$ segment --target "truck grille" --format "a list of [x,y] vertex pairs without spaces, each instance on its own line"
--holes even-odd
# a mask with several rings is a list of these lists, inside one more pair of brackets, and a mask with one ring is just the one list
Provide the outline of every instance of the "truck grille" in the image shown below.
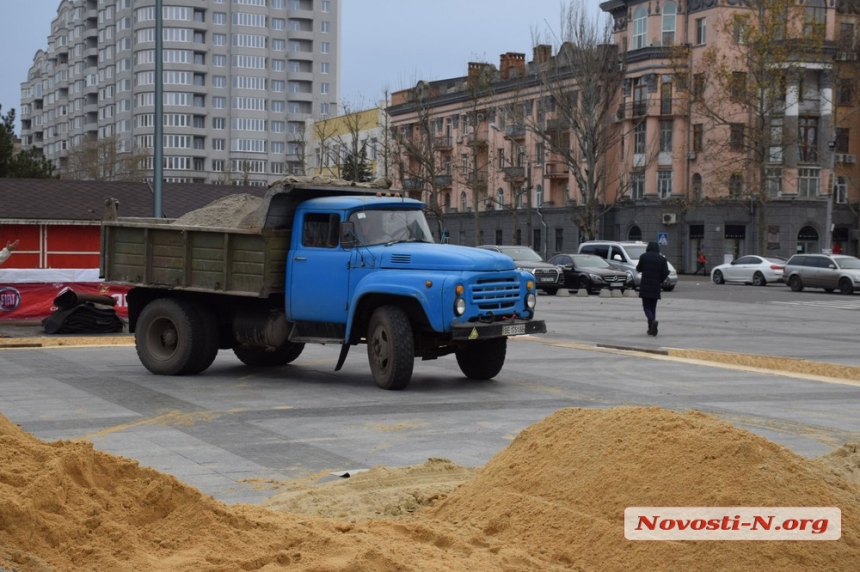
[[472,302],[482,311],[502,312],[515,309],[520,296],[520,281],[514,276],[507,278],[480,279],[470,287]]

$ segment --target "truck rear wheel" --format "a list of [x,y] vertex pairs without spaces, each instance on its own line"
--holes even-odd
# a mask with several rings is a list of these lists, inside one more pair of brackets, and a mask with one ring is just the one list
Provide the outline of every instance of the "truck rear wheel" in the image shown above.
[[220,337],[219,330],[219,323],[213,311],[207,305],[200,303],[193,303],[191,305],[196,314],[196,318],[195,322],[199,325],[201,333],[198,338],[199,342],[198,347],[194,351],[193,363],[189,364],[184,373],[189,374],[196,374],[206,370],[214,361],[217,355],[219,348]]
[[247,365],[262,367],[273,367],[285,365],[290,363],[299,357],[305,347],[304,343],[285,342],[282,346],[273,350],[257,346],[236,345],[233,350],[238,359]]
[[381,389],[396,390],[404,389],[410,382],[414,364],[414,350],[412,329],[408,318],[401,308],[394,306],[384,306],[377,309],[370,319],[367,336],[367,348],[369,364],[377,384]]
[[204,337],[201,324],[196,320],[197,313],[190,303],[180,299],[162,298],[153,301],[144,307],[140,315],[135,331],[135,344],[140,361],[151,372],[158,375],[183,375],[201,363],[198,356]]
[[457,362],[463,374],[470,379],[481,380],[487,380],[496,376],[501,370],[505,362],[507,339],[505,337],[470,343],[455,353]]

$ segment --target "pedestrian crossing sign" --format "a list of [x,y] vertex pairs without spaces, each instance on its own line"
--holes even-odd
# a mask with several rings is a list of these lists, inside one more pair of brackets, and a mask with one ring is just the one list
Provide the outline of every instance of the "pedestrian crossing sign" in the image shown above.
[[667,246],[668,244],[668,233],[664,232],[660,232],[662,233],[658,233],[658,244],[661,246]]

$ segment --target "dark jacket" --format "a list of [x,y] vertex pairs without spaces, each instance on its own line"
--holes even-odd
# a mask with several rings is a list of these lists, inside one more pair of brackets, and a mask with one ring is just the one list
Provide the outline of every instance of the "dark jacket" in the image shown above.
[[670,273],[667,260],[659,253],[659,245],[655,242],[649,242],[645,253],[641,256],[637,265],[637,271],[642,273],[639,291],[639,298],[661,299],[662,284],[668,277]]

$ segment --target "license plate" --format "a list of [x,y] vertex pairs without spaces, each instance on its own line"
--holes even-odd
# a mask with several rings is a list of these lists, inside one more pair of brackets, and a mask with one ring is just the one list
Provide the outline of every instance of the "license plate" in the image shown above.
[[525,324],[520,324],[516,325],[508,325],[502,327],[502,335],[520,335],[526,333],[526,328]]
[[555,280],[556,279],[550,276],[542,276],[538,278],[540,282],[554,282]]
[[611,288],[622,288],[624,284],[620,283],[610,283],[609,286]]

